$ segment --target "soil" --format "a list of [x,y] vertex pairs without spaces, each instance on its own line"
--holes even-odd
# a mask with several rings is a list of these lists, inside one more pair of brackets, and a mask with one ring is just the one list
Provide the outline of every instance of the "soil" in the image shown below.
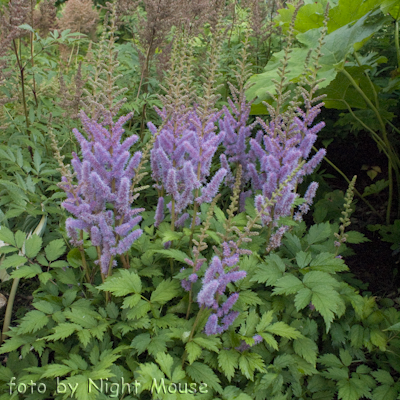
[[[346,262],[354,276],[368,286],[367,292],[380,297],[397,297],[400,284],[400,278],[398,271],[399,255],[395,255],[390,248],[392,244],[382,241],[378,232],[372,232],[368,229],[368,225],[385,224],[385,218],[388,201],[388,188],[380,193],[366,198],[375,209],[376,213],[372,211],[359,197],[355,196],[356,208],[351,217],[352,224],[351,229],[362,233],[372,241],[351,246],[356,255],[346,258]],[[379,152],[375,143],[367,134],[360,134],[356,140],[352,137],[331,143],[328,148],[328,158],[344,172],[349,179],[357,175],[356,188],[360,193],[364,193],[364,188],[381,179],[387,179],[387,159],[384,154]],[[329,180],[332,190],[339,189],[345,192],[347,188],[347,183],[335,170],[325,163],[326,171],[338,178]],[[373,167],[379,167],[380,171],[373,181],[366,173]],[[391,218],[392,223],[397,217],[397,209],[398,199],[394,197]]]

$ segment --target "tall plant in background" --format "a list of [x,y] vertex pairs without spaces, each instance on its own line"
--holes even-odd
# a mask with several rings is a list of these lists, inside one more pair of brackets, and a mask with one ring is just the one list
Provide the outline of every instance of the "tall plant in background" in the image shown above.
[[[162,97],[164,109],[161,113],[165,126],[156,141],[152,154],[153,179],[157,181],[156,188],[161,191],[156,214],[156,225],[163,220],[164,198],[164,189],[171,198],[171,203],[168,205],[171,213],[171,225],[173,230],[175,225],[181,226],[190,214],[182,213],[195,199],[191,225],[193,232],[199,207],[202,203],[209,203],[217,193],[227,171],[221,167],[207,185],[212,158],[224,136],[224,132],[217,134],[215,124],[222,113],[215,110],[215,104],[219,97],[216,93],[215,85],[217,77],[219,47],[221,38],[213,38],[209,55],[209,66],[208,77],[204,81],[201,95],[187,95],[189,86],[192,82],[192,54],[186,54],[185,44],[189,39],[184,37],[182,41],[175,46],[174,55],[172,59],[172,67],[180,65],[177,72],[171,67],[166,88],[167,94]],[[155,125],[149,124],[150,129],[155,133]],[[170,116],[167,120],[168,111]]]

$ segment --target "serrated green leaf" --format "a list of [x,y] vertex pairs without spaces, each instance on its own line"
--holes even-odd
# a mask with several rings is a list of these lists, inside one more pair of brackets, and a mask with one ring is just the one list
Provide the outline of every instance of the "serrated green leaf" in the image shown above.
[[1,226],[0,229],[0,240],[4,241],[6,243],[11,245],[16,246],[16,241],[15,243],[14,235],[11,230],[10,230],[4,226]]
[[278,343],[272,335],[268,333],[260,333],[260,334],[267,344],[273,348],[274,350],[278,350],[279,348]]
[[135,293],[141,293],[142,287],[140,277],[136,274],[128,270],[121,270],[118,277],[114,275],[107,278],[104,283],[97,287],[97,288],[101,290],[110,292],[116,296],[124,296],[128,294]]
[[363,233],[356,231],[350,231],[346,232],[346,238],[347,238],[346,242],[352,244],[358,244],[367,242],[371,242],[370,241]]
[[297,354],[303,358],[315,367],[317,358],[318,351],[318,347],[314,341],[309,338],[305,337],[302,337],[297,339],[293,341],[293,348],[296,354]]
[[57,340],[64,339],[72,335],[74,332],[82,330],[82,328],[80,325],[73,323],[60,323],[60,324],[54,327],[54,333],[46,337],[43,339],[55,341]]
[[340,286],[340,283],[333,277],[329,274],[325,272],[319,271],[310,271],[304,275],[303,282],[303,284],[307,287],[311,289],[313,289],[316,287],[325,286],[336,287]]
[[382,351],[386,351],[387,342],[387,338],[385,333],[380,330],[381,329],[373,328],[375,329],[371,329],[370,336],[371,343],[376,346]]
[[215,337],[202,337],[198,336],[193,339],[195,343],[208,350],[213,351],[217,353],[219,352],[219,348],[221,343],[219,338]]
[[82,329],[77,332],[77,335],[80,341],[84,348],[88,345],[91,339],[91,334],[89,329]]
[[310,304],[312,296],[312,291],[307,288],[303,288],[299,290],[295,296],[295,298],[294,303],[297,311],[301,310]]
[[311,261],[310,266],[311,269],[316,270],[332,273],[344,271],[348,270],[348,267],[345,265],[343,260],[335,257],[333,253],[322,252],[324,253],[320,253]]
[[246,377],[252,381],[254,380],[254,373],[256,369],[260,372],[266,372],[265,364],[262,358],[259,354],[255,353],[251,353],[247,352],[247,353],[241,355],[239,359],[239,367],[241,371]]
[[376,400],[394,400],[399,399],[398,395],[398,391],[395,387],[385,384],[375,388],[372,392],[373,399]]
[[127,318],[132,320],[133,319],[137,319],[141,318],[147,314],[150,310],[151,306],[149,302],[141,299],[135,307],[131,309],[127,312]]
[[65,243],[63,239],[58,239],[50,242],[45,248],[45,252],[47,260],[51,262],[54,261],[60,257],[65,253],[66,247]]
[[263,332],[271,323],[273,319],[273,312],[272,310],[265,313],[263,314],[259,323],[257,324],[256,329],[257,332]]
[[300,338],[302,336],[300,332],[295,329],[295,328],[291,327],[284,322],[283,321],[279,321],[269,326],[266,329],[267,332],[283,337],[294,339]]
[[45,366],[45,372],[41,375],[40,379],[47,378],[53,378],[60,377],[66,375],[72,371],[73,369],[70,367],[66,365],[60,364],[49,364]]
[[109,317],[110,318],[115,319],[117,318],[119,314],[119,310],[117,306],[114,302],[111,302],[106,305],[106,310]]
[[310,263],[312,258],[310,253],[302,251],[296,254],[296,261],[299,267],[300,268],[304,268]]
[[42,273],[42,271],[41,267],[37,264],[32,264],[34,265],[25,265],[13,271],[10,275],[13,278],[25,278],[27,279],[32,278]]
[[131,347],[135,348],[138,352],[139,355],[146,351],[148,346],[151,341],[151,338],[149,333],[143,333],[138,335],[133,339],[131,343]]
[[202,352],[202,348],[197,344],[192,341],[186,344],[185,349],[188,355],[188,360],[190,364],[193,364],[194,361],[199,358]]
[[318,358],[318,362],[323,364],[328,367],[336,367],[341,368],[343,365],[339,358],[334,355],[329,353],[321,356]]
[[206,383],[210,387],[220,393],[223,391],[220,385],[220,381],[218,377],[208,365],[198,362],[194,362],[194,363],[186,367],[186,372],[188,376],[192,378],[195,382],[200,383]]
[[184,263],[186,258],[189,258],[187,254],[179,250],[175,249],[170,249],[166,250],[154,250],[153,252],[162,254],[168,257],[181,262]]
[[46,314],[52,314],[54,310],[54,309],[51,303],[47,301],[42,300],[34,303],[33,304],[34,307],[38,310]]
[[339,380],[336,385],[339,387],[338,398],[344,400],[359,400],[363,396],[369,396],[369,389],[361,379],[353,378],[347,380]]
[[340,358],[344,366],[349,367],[352,362],[352,357],[348,351],[343,349],[340,349]]
[[387,371],[380,369],[376,370],[378,371],[372,371],[371,374],[379,383],[388,385],[392,385],[394,384],[394,380],[390,373]]
[[26,238],[26,233],[21,231],[17,231],[15,235],[15,239],[16,245],[19,249],[21,249]]
[[326,326],[326,331],[328,332],[335,313],[337,312],[340,305],[343,304],[343,301],[339,294],[329,286],[320,286],[313,288],[312,303],[317,311],[321,314],[324,319]]
[[166,303],[170,300],[174,298],[180,291],[180,283],[176,280],[166,279],[161,282],[151,294],[150,303],[157,303],[161,305]]
[[171,376],[172,366],[174,362],[173,358],[171,355],[164,353],[158,353],[155,360],[159,365],[161,369],[170,380]]
[[351,344],[354,348],[358,349],[362,347],[363,343],[364,333],[364,329],[361,325],[357,324],[356,324],[351,327],[350,334]]
[[14,254],[15,255],[8,256],[1,264],[1,269],[6,269],[12,267],[18,267],[24,264],[27,260],[27,258],[26,257]]
[[39,252],[41,248],[42,244],[42,239],[39,235],[33,234],[32,236],[25,241],[25,255],[29,258],[34,258]]
[[18,327],[19,334],[33,333],[44,327],[48,323],[49,319],[47,315],[42,312],[37,310],[33,310],[28,313],[23,317],[21,322]]
[[331,234],[331,228],[329,222],[324,222],[326,223],[323,223],[311,226],[308,233],[305,237],[307,241],[308,245],[310,245],[321,242],[327,239]]
[[294,275],[288,274],[277,280],[277,281],[273,290],[274,295],[281,294],[286,294],[286,295],[298,293],[297,292],[304,287],[303,283],[296,277]]
[[214,208],[214,213],[216,218],[219,222],[224,223],[226,221],[226,217],[224,213],[221,209],[216,206]]
[[218,364],[221,369],[227,378],[229,382],[230,382],[235,372],[235,368],[238,368],[239,353],[233,349],[229,350],[222,349],[219,353],[218,356]]

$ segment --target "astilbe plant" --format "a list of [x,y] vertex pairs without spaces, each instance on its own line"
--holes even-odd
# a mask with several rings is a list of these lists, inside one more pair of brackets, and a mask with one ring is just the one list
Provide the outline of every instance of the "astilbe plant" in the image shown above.
[[[190,204],[194,204],[192,229],[197,221],[196,216],[199,206],[204,203],[210,203],[217,193],[226,173],[225,168],[220,168],[214,175],[208,183],[212,159],[224,137],[224,132],[216,133],[216,123],[223,113],[213,108],[218,97],[212,88],[217,72],[217,50],[218,44],[214,41],[210,56],[211,63],[210,76],[210,82],[205,82],[203,86],[204,99],[197,98],[194,107],[190,106],[194,96],[182,96],[191,81],[191,55],[185,53],[184,47],[186,36],[181,42],[177,41],[171,61],[171,67],[178,66],[178,72],[172,68],[165,87],[167,94],[160,97],[164,105],[164,110],[156,109],[163,121],[164,126],[156,140],[151,155],[151,161],[153,178],[156,182],[155,187],[160,191],[160,195],[156,215],[156,226],[160,224],[163,219],[164,201],[164,191],[171,196],[171,202],[167,206],[171,213],[172,226],[182,226],[189,215],[185,210]],[[156,127],[150,122],[148,126],[153,135],[156,131]],[[189,105],[182,103],[186,101]]]
[[78,130],[74,128],[74,133],[82,149],[82,162],[74,152],[72,162],[78,181],[77,185],[72,184],[71,180],[63,177],[63,188],[69,197],[61,205],[74,216],[67,219],[66,226],[72,244],[78,246],[82,245],[82,238],[78,234],[78,230],[88,232],[93,246],[97,248],[99,259],[95,262],[99,265],[103,275],[110,275],[112,267],[116,265],[115,255],[120,255],[125,267],[130,266],[122,255],[129,250],[132,244],[143,232],[139,229],[133,229],[141,220],[140,212],[144,210],[130,207],[139,194],[132,196],[131,188],[133,179],[142,155],[140,151],[135,152],[131,157],[129,150],[139,138],[135,134],[121,142],[121,137],[124,131],[122,125],[133,115],[129,114],[114,123],[110,114],[104,115],[104,119],[102,124],[88,118],[82,110],[81,119],[89,140],[84,138]]

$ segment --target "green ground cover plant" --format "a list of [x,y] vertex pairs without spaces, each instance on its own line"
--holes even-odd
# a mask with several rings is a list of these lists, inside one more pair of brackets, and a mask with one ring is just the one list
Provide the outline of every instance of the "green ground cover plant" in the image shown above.
[[[1,2],[0,49],[0,165],[0,267],[1,291],[10,288],[2,322],[0,380],[0,399],[163,399],[278,400],[293,399],[394,400],[400,398],[399,313],[397,302],[362,292],[365,286],[354,280],[345,261],[354,251],[351,246],[369,241],[361,231],[351,230],[351,216],[355,209],[356,177],[348,180],[347,192],[316,193],[323,174],[317,171],[327,152],[316,139],[325,126],[322,102],[329,102],[339,76],[373,70],[375,58],[360,54],[362,65],[347,65],[346,61],[393,17],[398,42],[397,4],[387,1],[374,5],[361,1],[357,13],[350,12],[346,1],[267,5],[260,1],[203,1],[196,8],[191,1],[102,2],[97,9],[91,1],[71,0],[57,8],[51,0]],[[15,309],[21,280],[36,284],[27,312],[17,319]],[[395,143],[379,130],[391,168],[396,172]],[[376,227],[396,247],[396,224]],[[380,93],[367,74],[362,76],[374,90],[364,96]],[[346,31],[346,46],[334,44],[343,36]],[[385,118],[384,126],[394,123],[395,115]],[[396,93],[396,84],[389,82],[392,98]],[[89,18],[81,25],[82,9]]]

